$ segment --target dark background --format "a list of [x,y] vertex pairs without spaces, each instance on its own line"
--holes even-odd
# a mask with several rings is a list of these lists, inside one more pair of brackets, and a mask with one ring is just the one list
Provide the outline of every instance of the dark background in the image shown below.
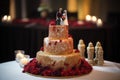
[[[34,57],[36,56],[36,52],[40,50],[40,46],[41,48],[43,45],[43,41],[44,37],[48,36],[48,26],[46,26],[35,24],[12,24],[0,23],[0,62],[11,61],[9,60],[14,60],[15,55],[14,54],[14,50],[21,49],[25,50],[26,54],[28,54],[32,57]],[[92,41],[94,45],[95,45],[97,41],[100,41],[103,47],[104,51],[104,59],[116,62],[120,62],[120,41],[119,36],[120,18],[120,11],[119,6],[120,0],[107,0],[109,3],[109,9],[107,13],[106,20],[107,21],[105,21],[107,25],[104,25],[103,28],[95,28],[97,27],[91,28],[85,28],[87,27],[81,28],[78,27],[74,29],[72,25],[69,29],[69,32],[72,36],[73,34],[74,44],[74,48],[77,48],[78,41],[82,38],[87,46],[90,41]],[[26,0],[27,2],[27,17],[30,18],[39,18],[40,16],[36,9],[38,6],[37,2],[38,3],[41,1],[39,0]],[[9,0],[1,0],[0,5],[0,20],[4,14],[9,15]],[[59,3],[61,4],[57,5],[55,4],[57,0],[53,0],[52,5],[53,12],[49,14],[55,15],[56,10],[62,5],[63,8],[66,8],[66,1],[62,0],[59,0]],[[21,19],[21,1],[19,0],[15,0],[16,6],[16,19]],[[77,18],[77,13],[69,13],[68,16],[73,16]],[[53,18],[55,16],[50,16],[50,18]],[[87,54],[85,52],[85,54],[87,58]]]

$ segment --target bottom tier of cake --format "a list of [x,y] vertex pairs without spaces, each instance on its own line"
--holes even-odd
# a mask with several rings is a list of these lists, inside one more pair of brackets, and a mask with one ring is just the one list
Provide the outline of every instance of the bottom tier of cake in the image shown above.
[[[48,78],[48,76],[52,78],[55,77],[61,77],[72,76],[70,77],[75,76],[79,75],[79,76],[90,73],[92,71],[92,67],[86,60],[82,58],[81,60],[81,64],[77,67],[75,66],[70,69],[69,68],[65,70],[61,68],[56,70],[51,69],[49,66],[44,67],[40,64],[38,64],[38,60],[37,62],[36,58],[33,58],[28,64],[24,66],[23,73],[28,72],[26,73],[30,73],[30,75],[33,74],[33,76],[38,75],[43,76],[47,76]],[[74,63],[73,61],[72,63]]]
[[70,54],[60,55],[52,55],[48,54],[43,51],[38,51],[40,52],[37,52],[36,58],[38,62],[38,64],[40,64],[44,67],[49,66],[51,69],[56,70],[61,68],[65,70],[69,68],[70,69],[75,66],[78,67],[81,63],[81,57],[79,52],[73,51],[74,52]]

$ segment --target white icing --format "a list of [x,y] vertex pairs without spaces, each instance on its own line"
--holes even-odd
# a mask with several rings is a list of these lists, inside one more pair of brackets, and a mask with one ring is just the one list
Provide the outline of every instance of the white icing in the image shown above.
[[53,55],[49,57],[51,58],[49,59],[56,61],[56,62],[63,61],[64,62],[66,58],[67,57],[61,56],[57,57],[59,56],[55,57]]
[[[58,62],[61,61],[65,61],[66,57],[67,56],[60,56],[60,55],[56,57],[56,55],[49,55],[49,58],[54,61]],[[45,55],[48,54],[43,52],[44,51],[40,51],[36,53],[39,55],[41,55],[41,53]]]
[[64,47],[60,47],[62,48],[60,49],[64,51],[66,49]]
[[[74,54],[74,52],[68,55],[60,55],[58,56],[58,55],[49,55],[49,57],[52,60],[57,62],[63,61],[64,62],[66,60],[66,58],[71,57],[72,56],[78,55],[77,53]],[[46,52],[41,51],[37,52],[37,55],[41,56],[40,55],[48,56],[48,54]],[[74,54],[74,55],[73,55]]]
[[49,38],[46,37],[44,40],[47,46],[49,43]]
[[[46,44],[48,44],[50,40],[49,41],[49,37],[46,37],[44,40]],[[67,40],[68,41],[69,39],[69,41],[73,39],[71,37],[67,39],[62,39],[62,43],[63,42]],[[52,39],[53,42],[57,42],[55,41],[59,42],[61,40],[57,39]]]
[[65,29],[61,29],[61,32],[65,31],[63,30]]

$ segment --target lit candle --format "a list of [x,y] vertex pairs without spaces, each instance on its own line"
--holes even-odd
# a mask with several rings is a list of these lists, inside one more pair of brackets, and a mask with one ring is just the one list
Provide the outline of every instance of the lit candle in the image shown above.
[[95,23],[96,23],[97,20],[96,16],[92,16],[92,22]]
[[13,51],[15,52],[15,58],[17,62],[21,61],[19,60],[25,57],[24,53],[26,52],[23,50],[17,50]]
[[77,23],[81,25],[85,24],[84,23],[83,21],[78,21]]
[[23,58],[24,58],[24,54],[20,52],[19,51],[16,55],[16,58],[19,60]]
[[21,59],[19,64],[20,64],[21,67],[25,67],[23,66],[26,65],[29,61],[29,59],[24,57],[24,58]]
[[11,22],[11,16],[8,16],[7,18],[7,22]]
[[91,16],[89,15],[86,16],[86,21],[91,21]]
[[7,21],[7,15],[4,15],[2,19],[2,23],[3,22]]
[[100,19],[98,19],[97,22],[97,26],[102,26],[103,24],[102,20]]

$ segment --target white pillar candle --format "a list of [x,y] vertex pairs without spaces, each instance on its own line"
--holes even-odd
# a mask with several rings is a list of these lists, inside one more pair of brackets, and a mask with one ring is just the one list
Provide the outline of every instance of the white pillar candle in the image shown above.
[[8,16],[7,18],[7,22],[11,22],[11,16]]
[[96,16],[92,16],[92,18],[91,19],[93,23],[96,23],[97,19]]
[[89,15],[86,16],[86,21],[91,21],[91,16]]
[[97,22],[97,26],[102,26],[103,24],[102,20],[100,19],[98,19]]
[[7,21],[7,15],[4,15],[2,19],[2,23],[3,22]]

